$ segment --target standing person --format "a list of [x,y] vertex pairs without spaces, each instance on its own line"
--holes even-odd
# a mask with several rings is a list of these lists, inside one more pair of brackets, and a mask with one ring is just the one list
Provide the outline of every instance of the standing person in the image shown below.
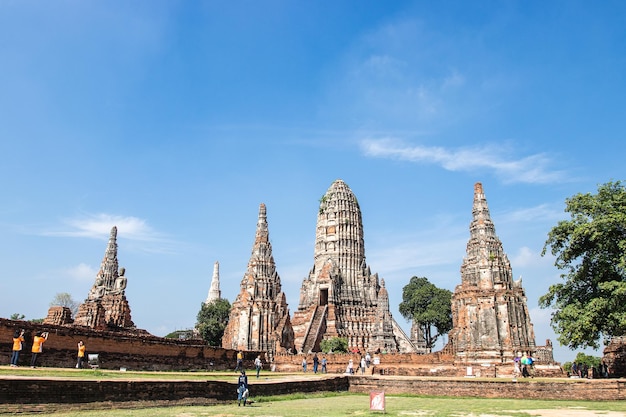
[[319,360],[319,359],[316,353],[315,353],[313,357],[313,370],[315,374],[316,374],[318,370]]
[[24,336],[24,330],[15,330],[13,338],[13,346],[12,351],[11,364],[10,362],[11,367],[17,367],[18,365],[19,356],[23,346],[23,342],[25,341]]
[[354,370],[353,359],[350,359],[348,363],[347,369],[346,372],[347,374],[352,375],[354,374]]
[[240,351],[238,351],[236,358],[236,366],[235,371],[243,371],[243,353]]
[[260,355],[258,355],[254,362],[256,369],[256,377],[258,380],[260,372],[260,371],[262,367],[262,364]]
[[517,378],[519,377],[521,372],[520,367],[520,362],[519,357],[514,358],[514,359],[513,380],[512,378],[513,382],[517,382]]
[[365,357],[361,357],[360,366],[362,375],[365,374],[366,362]]
[[33,340],[33,343],[31,351],[32,353],[31,364],[31,368],[35,368],[37,363],[38,356],[43,350],[43,343],[47,341],[49,334],[48,332],[37,332]]
[[326,357],[323,357],[321,361],[322,368],[321,371],[323,373],[327,373],[327,361]]
[[303,357],[302,364],[303,372],[306,373],[307,368],[307,364],[306,357],[307,356]]
[[242,399],[244,407],[246,404],[246,400],[248,395],[249,394],[245,392],[248,391],[248,379],[244,370],[241,370],[241,373],[238,379],[238,385],[237,389],[238,397],[238,406],[241,406]]
[[86,347],[81,339],[78,343],[77,363],[76,366],[77,369],[82,369],[84,360]]
[[371,363],[371,356],[369,352],[367,352],[365,357],[366,363],[367,368],[370,368],[369,367]]

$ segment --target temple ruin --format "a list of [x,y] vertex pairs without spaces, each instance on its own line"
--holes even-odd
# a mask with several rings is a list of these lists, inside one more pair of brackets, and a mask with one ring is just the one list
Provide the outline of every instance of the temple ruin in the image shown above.
[[124,329],[136,329],[132,321],[130,308],[125,295],[127,281],[124,268],[119,269],[117,255],[117,229],[115,225],[111,230],[109,239],[105,254],[93,285],[86,299],[79,307],[78,312],[74,321],[74,325],[84,326],[99,330]]
[[[470,238],[467,244],[466,254],[461,267],[461,284],[456,287],[452,297],[453,328],[449,334],[449,342],[452,346],[457,360],[463,362],[480,362],[509,361],[515,356],[522,353],[533,355],[537,353],[534,332],[527,306],[521,279],[514,281],[510,262],[495,231],[481,183],[475,183],[472,216],[470,227]],[[550,344],[549,355],[541,348],[543,360],[553,362]]]
[[324,338],[346,337],[350,349],[364,351],[410,352],[416,348],[393,318],[389,309],[388,295],[383,279],[379,280],[378,274],[372,274],[365,260],[364,239],[361,211],[355,195],[343,180],[335,180],[321,199],[318,213],[313,267],[302,283],[299,305],[292,320],[296,346],[299,352],[320,351],[320,343]]
[[294,337],[286,297],[282,290],[280,278],[277,272],[270,241],[267,219],[266,206],[261,204],[259,210],[255,239],[247,269],[240,284],[240,291],[232,305],[228,323],[222,341],[222,347],[227,349],[264,351],[270,354],[281,352],[294,351]]

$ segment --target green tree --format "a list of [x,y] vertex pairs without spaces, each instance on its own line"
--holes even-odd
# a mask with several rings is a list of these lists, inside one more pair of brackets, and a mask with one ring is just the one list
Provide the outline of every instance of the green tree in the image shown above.
[[330,337],[332,338],[322,340],[320,344],[320,348],[322,349],[322,352],[327,353],[331,352],[336,353],[346,353],[348,350],[348,342],[347,338],[339,337]]
[[221,342],[224,332],[229,320],[231,306],[228,300],[224,299],[220,299],[207,303],[202,303],[201,308],[197,316],[197,320],[196,327],[202,338],[205,341],[211,346],[221,346]]
[[[449,290],[439,288],[429,282],[427,278],[413,276],[408,284],[403,289],[403,300],[399,306],[399,310],[403,317],[408,320],[412,320],[421,328],[428,350],[432,349],[439,336],[448,333],[452,328],[451,298],[452,294]],[[437,332],[433,336],[433,329]]]
[[565,211],[570,213],[570,219],[561,221],[550,231],[542,252],[544,256],[549,248],[552,255],[556,256],[555,266],[565,272],[560,276],[564,281],[550,286],[548,293],[540,297],[539,304],[542,308],[553,308],[551,324],[558,336],[559,342],[573,349],[590,347],[598,348],[600,340],[626,334],[626,190],[620,181],[599,185],[597,194],[579,194],[567,199]]
[[10,317],[11,320],[23,320],[25,317],[25,315],[18,313],[13,313]]
[[79,303],[73,300],[72,296],[68,293],[62,292],[64,293],[57,293],[53,299],[50,303],[50,307],[57,306],[65,307],[69,308],[72,313],[72,316],[76,316],[78,311]]

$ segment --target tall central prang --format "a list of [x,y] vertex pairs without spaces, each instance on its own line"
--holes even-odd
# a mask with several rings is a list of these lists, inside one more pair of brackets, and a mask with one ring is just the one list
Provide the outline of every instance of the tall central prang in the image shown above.
[[294,314],[292,324],[294,330],[296,347],[302,352],[319,351],[321,339],[335,337],[346,337],[350,348],[363,351],[380,349],[392,352],[415,350],[412,344],[391,316],[387,291],[377,274],[372,274],[365,260],[364,239],[361,211],[355,195],[343,180],[335,180],[321,199],[317,220],[314,256],[314,265],[302,284],[298,309]]

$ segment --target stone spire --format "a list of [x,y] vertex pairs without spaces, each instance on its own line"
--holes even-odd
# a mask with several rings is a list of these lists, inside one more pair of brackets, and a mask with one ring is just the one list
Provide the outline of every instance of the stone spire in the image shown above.
[[131,319],[130,308],[125,296],[127,281],[124,268],[118,269],[118,263],[117,254],[118,250],[117,241],[117,227],[113,226],[111,230],[105,254],[93,285],[84,303],[80,305],[74,324],[100,329],[135,328],[134,324]]
[[457,286],[452,297],[453,329],[449,334],[457,359],[465,361],[508,361],[519,352],[534,353],[536,347],[533,330],[526,302],[526,297],[520,281],[513,281],[511,265],[495,230],[481,183],[476,183],[474,187],[474,197],[469,239],[461,269],[461,284]]
[[248,266],[240,285],[240,292],[232,305],[228,324],[222,340],[222,347],[230,349],[266,351],[272,353],[293,349],[293,335],[286,298],[282,290],[280,278],[277,272],[269,238],[266,208],[265,204],[260,204],[254,244]]
[[214,301],[221,299],[221,294],[219,278],[219,263],[217,260],[214,265],[214,269],[209,292],[205,303],[208,304]]
[[348,338],[349,347],[364,350],[377,350],[398,351],[400,347],[399,337],[410,343],[407,336],[393,331],[395,322],[389,311],[387,292],[379,281],[377,274],[372,274],[365,260],[363,227],[360,207],[354,194],[343,180],[335,180],[321,199],[318,212],[313,267],[303,282],[300,293],[300,302],[292,321],[298,349],[305,352],[319,350],[321,340],[336,336]]
[[118,277],[118,268],[119,268],[117,256],[117,227],[113,226],[111,230],[108,243],[104,257],[101,263],[100,269],[96,277],[96,282],[100,281],[107,291],[109,291],[113,289],[115,282]]

